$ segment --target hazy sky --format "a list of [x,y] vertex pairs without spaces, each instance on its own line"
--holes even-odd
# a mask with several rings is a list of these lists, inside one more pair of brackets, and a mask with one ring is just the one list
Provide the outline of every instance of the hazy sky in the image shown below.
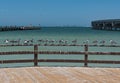
[[27,25],[31,24],[36,25],[41,24],[41,26],[74,26],[72,25],[81,26],[90,26],[90,24],[92,20],[107,19],[120,19],[120,0],[0,0],[0,25]]

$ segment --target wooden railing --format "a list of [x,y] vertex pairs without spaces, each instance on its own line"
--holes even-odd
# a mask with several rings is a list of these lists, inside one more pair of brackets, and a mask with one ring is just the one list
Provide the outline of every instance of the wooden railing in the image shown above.
[[[74,52],[70,51],[69,52],[59,51],[39,51],[38,49],[38,45],[34,45],[34,51],[19,51],[5,52],[0,52],[0,55],[5,55],[5,56],[18,54],[22,55],[27,54],[34,54],[34,59],[20,60],[0,60],[0,64],[11,63],[26,63],[33,62],[34,64],[34,66],[38,66],[38,63],[41,62],[62,62],[77,63],[84,63],[84,66],[87,67],[88,65],[88,63],[94,63],[109,64],[120,64],[120,61],[106,60],[89,60],[88,57],[90,55],[115,55],[113,56],[117,55],[120,56],[120,52],[89,52],[88,49],[89,46],[88,45],[84,45],[84,51],[82,52],[76,52],[72,51]],[[38,59],[38,54],[59,54],[63,55],[67,54],[68,55],[74,55],[72,54],[79,55],[84,55],[84,60],[75,60],[69,59],[71,60],[67,60],[63,59],[65,60],[61,59]]]

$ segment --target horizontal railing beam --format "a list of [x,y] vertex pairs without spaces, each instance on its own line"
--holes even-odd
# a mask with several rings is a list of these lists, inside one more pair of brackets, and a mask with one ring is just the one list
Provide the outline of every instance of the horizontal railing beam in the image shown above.
[[[86,54],[86,52],[70,52],[56,51],[39,51],[38,54]],[[0,55],[8,55],[21,54],[34,54],[34,52],[32,51],[15,51],[11,52],[0,52]],[[120,55],[120,52],[87,52],[87,54],[92,55]]]
[[108,60],[89,60],[86,62],[91,63],[101,63],[106,64],[104,63],[109,64],[120,64],[120,61],[116,61]]
[[[64,59],[66,60],[62,59],[39,59],[38,62],[63,62],[76,63],[83,63],[86,61],[84,60],[68,60]],[[0,64],[2,64],[5,63],[3,64],[8,63],[25,63],[34,62],[34,60],[32,59],[28,59],[30,60],[0,60]],[[120,64],[120,61],[116,61],[108,60],[110,61],[104,60],[87,60],[88,63],[100,63],[113,64]]]
[[41,59],[37,61],[40,62],[63,62],[76,63],[84,63],[86,61],[82,60],[69,60],[57,59]]
[[15,51],[11,52],[0,52],[0,55],[8,55],[21,54],[34,54],[34,52],[30,51]]
[[120,52],[88,52],[89,55],[120,55]]
[[25,63],[34,62],[34,60],[30,59],[32,60],[0,60],[0,64],[11,63]]
[[68,52],[56,51],[40,51],[37,53],[42,54],[85,54],[85,52]]

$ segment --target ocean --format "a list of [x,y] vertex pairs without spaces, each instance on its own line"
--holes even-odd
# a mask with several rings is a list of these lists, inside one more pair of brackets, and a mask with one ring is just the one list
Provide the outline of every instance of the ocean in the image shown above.
[[[112,31],[98,30],[94,30],[89,27],[42,27],[41,30],[30,30],[12,31],[6,31],[0,32],[0,44],[5,44],[5,42],[4,42],[6,39],[11,40],[16,40],[21,39],[20,42],[20,44],[23,44],[25,40],[29,40],[33,39],[33,44],[39,44],[37,40],[45,40],[49,41],[52,40],[57,41],[53,44],[58,44],[58,41],[63,40],[67,42],[67,44],[72,44],[73,39],[74,40],[77,40],[77,44],[82,44],[86,41],[89,41],[88,44],[93,44],[93,41],[97,40],[99,42],[102,40],[106,41],[105,42],[105,45],[110,45],[110,42],[108,41],[113,40],[117,42],[116,46],[117,45],[120,45],[120,32],[118,31]],[[44,51],[80,51],[84,51],[84,48],[79,46],[39,46],[39,50]],[[69,56],[65,55],[39,55],[39,58],[44,59],[75,59],[79,60],[84,59],[84,56],[82,55],[73,55]],[[10,46],[6,47],[0,47],[0,51],[4,52],[13,51],[23,51],[28,50],[26,51],[31,51],[33,50],[33,46],[11,46],[13,47]],[[89,47],[89,51],[93,51],[108,52],[120,52],[120,47]],[[113,60],[120,61],[120,56],[111,56],[107,55],[101,56],[90,55],[88,58],[90,59],[88,60]],[[84,64],[82,63],[49,63],[45,62],[43,63],[39,63],[39,66],[84,66]],[[0,55],[0,60],[4,60],[23,59],[33,59],[33,55],[18,55],[6,56],[2,55],[1,57]],[[13,63],[11,64],[0,64],[0,67],[15,67],[32,66],[35,64],[31,63]],[[120,67],[120,65],[118,64],[88,64],[88,66],[93,67]],[[97,43],[99,44],[101,43]]]

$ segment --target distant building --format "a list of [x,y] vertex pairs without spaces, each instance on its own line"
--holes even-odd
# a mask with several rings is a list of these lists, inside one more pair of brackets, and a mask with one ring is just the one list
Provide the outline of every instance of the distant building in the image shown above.
[[120,30],[120,19],[110,19],[106,20],[100,20],[92,21],[91,24],[93,29],[104,30]]

